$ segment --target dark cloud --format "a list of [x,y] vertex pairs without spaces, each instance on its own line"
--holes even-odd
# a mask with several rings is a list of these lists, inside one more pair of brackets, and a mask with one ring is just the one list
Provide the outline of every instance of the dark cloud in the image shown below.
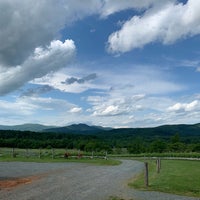
[[65,84],[70,85],[74,83],[83,84],[88,81],[93,80],[97,78],[97,74],[96,73],[92,73],[94,74],[91,74],[82,78],[79,79],[79,78],[72,77],[65,80],[67,81],[61,83]]
[[60,1],[50,0],[0,0],[0,63],[8,67],[12,66],[21,65],[33,52],[36,47],[45,46],[49,44],[49,42],[55,39],[59,39],[59,34],[61,29],[67,25],[86,16],[97,12],[101,6],[101,1],[85,0],[84,1],[80,0],[62,0]]
[[75,55],[75,51],[76,49],[73,41],[71,40],[65,40],[64,44],[61,41],[57,40],[56,41],[52,41],[49,46],[48,45],[45,49],[40,47],[36,49],[33,56],[28,58],[23,64],[23,65],[15,67],[4,69],[2,70],[0,66],[0,96],[8,93],[20,88],[22,86],[26,83],[36,78],[40,78],[40,77],[44,76],[50,72],[54,72],[70,64],[73,59]]
[[21,96],[35,96],[46,93],[54,89],[50,86],[46,85],[43,86],[35,88],[31,88],[24,92],[23,92]]
[[52,87],[48,85],[46,85],[39,87],[35,88],[31,88],[24,92],[23,92],[21,96],[37,96],[37,95],[46,93],[54,89],[53,87],[52,89]]

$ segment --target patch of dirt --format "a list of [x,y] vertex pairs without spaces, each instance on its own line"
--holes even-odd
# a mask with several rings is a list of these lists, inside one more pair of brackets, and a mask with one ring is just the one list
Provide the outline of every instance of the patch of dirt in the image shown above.
[[0,190],[5,189],[10,189],[21,185],[28,184],[32,183],[32,182],[41,178],[41,176],[32,176],[24,178],[19,178],[4,180],[0,180]]

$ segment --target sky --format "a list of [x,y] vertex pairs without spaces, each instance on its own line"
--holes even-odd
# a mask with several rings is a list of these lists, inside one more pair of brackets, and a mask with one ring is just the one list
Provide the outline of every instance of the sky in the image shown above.
[[193,124],[200,123],[200,0],[55,0],[0,0],[0,125],[14,125],[28,123],[37,123],[47,125],[63,126],[76,123],[109,127],[154,127],[166,124]]

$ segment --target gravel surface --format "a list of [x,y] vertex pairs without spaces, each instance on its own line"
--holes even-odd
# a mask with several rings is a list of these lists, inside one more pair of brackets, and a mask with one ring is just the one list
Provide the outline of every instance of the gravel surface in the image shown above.
[[[108,200],[109,196],[117,196],[125,199],[144,200],[196,200],[200,198],[196,198],[184,197],[156,192],[142,192],[131,189],[127,186],[128,180],[140,172],[143,168],[143,163],[136,161],[124,160],[122,164],[118,166],[96,166],[87,164],[71,163],[39,163],[7,162],[0,162],[0,180],[11,180],[19,178],[30,178],[30,180],[22,184],[20,184],[14,187],[0,189],[0,199],[3,200]],[[31,178],[32,176],[39,177],[31,179]]]

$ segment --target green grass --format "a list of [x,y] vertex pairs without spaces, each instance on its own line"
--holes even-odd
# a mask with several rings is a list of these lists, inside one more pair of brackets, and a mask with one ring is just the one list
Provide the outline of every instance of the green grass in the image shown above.
[[187,196],[200,197],[200,161],[196,161],[174,160],[162,160],[161,168],[161,172],[158,174],[156,171],[156,166],[155,161],[149,161],[149,187],[147,188],[144,187],[144,174],[140,174],[130,185],[131,186],[138,189],[147,190],[159,191],[163,192],[176,194],[183,195]]
[[47,163],[64,162],[69,162],[86,163],[98,165],[106,165],[110,166],[117,165],[121,164],[121,161],[113,159],[107,159],[109,160],[94,158],[95,159],[85,158],[79,158],[81,159],[73,158],[66,159],[62,158],[54,158],[56,159],[48,158],[31,158],[19,157],[15,158],[9,157],[0,157],[0,162],[32,162]]
[[[25,149],[17,149],[17,148],[14,150],[16,157],[13,157],[11,148],[0,148],[0,162],[15,162],[19,161],[24,162],[69,162],[88,163],[98,165],[117,165],[121,164],[121,161],[114,159],[107,159],[107,160],[102,157],[101,158],[95,157],[92,159],[90,158],[91,154],[84,152],[80,152],[76,150],[69,150],[66,152],[70,153],[70,158],[64,158],[64,153],[67,151],[64,149],[54,149],[54,158],[52,158],[52,150],[50,149],[41,149],[43,150],[35,149],[29,149],[28,151]],[[82,154],[87,156],[88,157],[77,158],[77,156],[78,152]],[[41,157],[39,159],[39,152]]]

